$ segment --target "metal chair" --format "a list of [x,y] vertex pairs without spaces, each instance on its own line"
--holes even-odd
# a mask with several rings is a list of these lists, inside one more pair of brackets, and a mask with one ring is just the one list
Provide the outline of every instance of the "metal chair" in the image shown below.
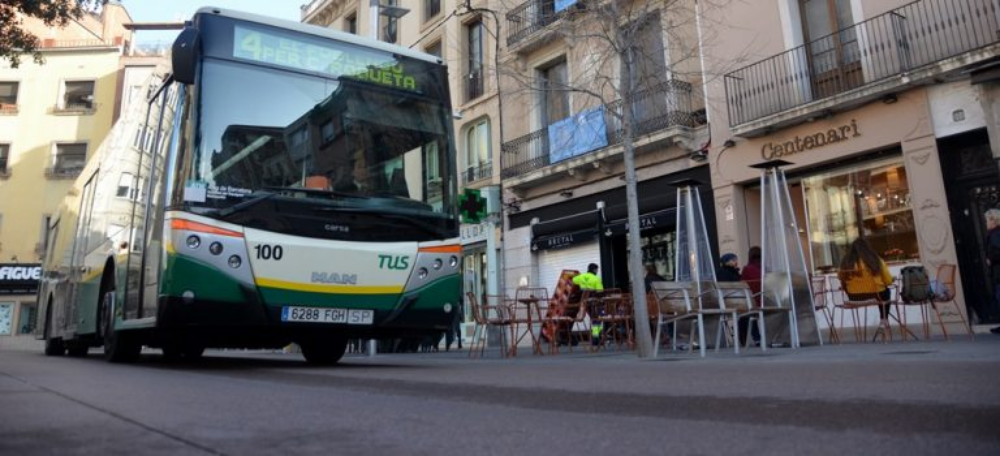
[[692,305],[692,282],[651,282],[651,288],[656,298],[657,309],[656,333],[654,338],[657,342],[654,348],[654,359],[658,354],[663,328],[669,325],[675,325],[672,340],[672,348],[676,350],[678,332],[676,328],[676,323],[686,320],[692,320],[692,327],[689,336],[689,353],[694,345],[694,330],[697,328],[700,356],[705,357],[706,352],[704,340],[704,317],[700,309]]
[[466,295],[472,311],[475,324],[473,335],[469,350],[469,357],[473,356],[477,346],[479,350],[479,356],[483,356],[486,344],[486,335],[489,327],[498,327],[501,341],[501,356],[505,358],[508,354],[508,347],[506,330],[512,323],[508,313],[508,307],[503,301],[503,296],[484,296],[485,300],[481,303],[472,292],[467,292]]
[[[713,284],[718,294],[718,299],[722,304],[722,308],[732,312],[733,335],[735,352],[739,354],[739,330],[738,319],[746,317],[750,319],[750,322],[756,321],[761,340],[767,340],[766,335],[763,309],[753,295],[749,286],[746,282],[741,281],[737,282],[717,282]],[[717,348],[720,340],[721,331],[724,327],[720,325],[720,330],[717,336]],[[762,342],[761,349],[766,352],[767,344]],[[747,341],[747,346],[751,340],[748,336]],[[728,312],[725,318],[729,318]],[[748,332],[750,327],[748,323]]]
[[[884,343],[888,335],[888,340],[892,340],[892,331],[888,316],[890,308],[897,302],[890,295],[890,299],[884,299],[876,290],[886,286],[878,284],[870,274],[864,274],[854,270],[842,270],[837,273],[841,283],[842,302],[835,305],[839,309],[851,312],[854,325],[855,341],[867,340],[867,329],[868,307],[884,308],[885,318],[880,317],[879,325],[874,336],[873,340],[881,335]],[[858,313],[861,309],[865,311],[863,322]],[[849,292],[848,289],[860,291],[853,293]]]
[[955,306],[954,314],[959,316],[963,325],[969,333],[971,339],[974,340],[974,333],[972,329],[955,299],[956,295],[956,286],[955,281],[956,269],[956,265],[946,263],[940,265],[936,272],[936,280],[937,286],[932,288],[934,293],[931,302],[931,306],[937,314],[939,324],[946,340],[950,340],[942,317],[944,315],[950,315],[950,312],[942,313],[939,308],[939,304],[951,304]]

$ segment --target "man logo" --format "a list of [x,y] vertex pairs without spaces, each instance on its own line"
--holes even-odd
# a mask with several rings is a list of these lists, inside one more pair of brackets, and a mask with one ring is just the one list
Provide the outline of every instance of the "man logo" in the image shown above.
[[351,285],[357,285],[357,274],[328,273],[326,272],[312,272],[311,277],[311,282],[314,283],[330,284]]

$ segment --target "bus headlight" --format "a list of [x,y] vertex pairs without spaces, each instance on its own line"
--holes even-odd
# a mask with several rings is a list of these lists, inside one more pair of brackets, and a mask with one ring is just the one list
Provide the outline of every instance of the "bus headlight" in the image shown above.
[[428,274],[428,270],[425,268],[420,268],[418,271],[418,277],[419,279],[423,279],[427,278]]
[[433,263],[433,269],[438,270],[440,270],[441,269],[443,265],[443,261],[440,259],[435,259]]
[[212,242],[209,247],[209,251],[214,255],[218,255],[222,253],[223,249],[223,245],[219,242]]
[[201,242],[200,238],[195,235],[191,235],[187,237],[186,241],[186,245],[191,249],[196,249],[200,246]]
[[449,260],[449,266],[453,268],[458,266],[458,257],[456,256],[451,256]]
[[242,263],[242,261],[240,257],[236,255],[233,255],[229,257],[228,262],[229,266],[235,269],[240,267]]

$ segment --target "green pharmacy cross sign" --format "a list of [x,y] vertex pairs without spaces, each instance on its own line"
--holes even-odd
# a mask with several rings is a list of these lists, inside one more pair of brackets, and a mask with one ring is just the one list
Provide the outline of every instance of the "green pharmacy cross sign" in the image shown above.
[[462,222],[473,224],[480,223],[486,216],[486,201],[481,195],[480,190],[470,189],[466,189],[459,197],[459,210]]

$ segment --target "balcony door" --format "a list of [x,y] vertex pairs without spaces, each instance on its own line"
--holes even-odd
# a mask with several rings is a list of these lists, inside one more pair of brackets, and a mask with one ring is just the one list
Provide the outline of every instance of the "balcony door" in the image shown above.
[[863,78],[857,30],[854,26],[854,20],[851,8],[851,0],[800,0],[803,28],[806,44],[805,48],[811,73],[813,99],[821,99],[860,86],[863,82]]

